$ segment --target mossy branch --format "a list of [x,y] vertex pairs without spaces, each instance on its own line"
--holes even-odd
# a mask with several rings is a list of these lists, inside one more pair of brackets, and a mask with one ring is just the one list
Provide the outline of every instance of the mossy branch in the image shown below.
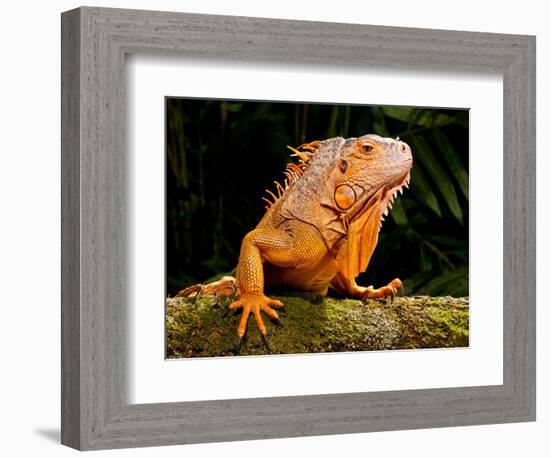
[[[270,342],[271,353],[264,347],[254,320],[250,318],[246,342],[239,354],[244,355],[255,355],[273,353],[306,353],[454,347],[467,347],[469,343],[469,302],[467,298],[417,296],[396,298],[392,304],[376,301],[363,304],[357,300],[321,297],[285,296],[271,296],[284,302],[285,307],[279,312],[284,326],[277,326],[264,317]],[[188,298],[166,298],[167,358],[233,355],[236,341],[236,329],[240,314],[226,313],[230,298],[202,297],[195,302]]]

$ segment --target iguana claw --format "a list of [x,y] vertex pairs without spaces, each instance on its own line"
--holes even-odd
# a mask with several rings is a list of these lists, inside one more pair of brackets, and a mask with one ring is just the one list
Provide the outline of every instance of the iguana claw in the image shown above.
[[273,317],[271,318],[274,323],[278,326],[283,326],[283,322],[281,321],[280,317],[276,316],[278,317]]
[[188,297],[194,294],[193,302],[196,302],[199,298],[204,292],[206,287],[202,284],[196,284],[191,286],[190,286],[178,292],[175,297]]
[[396,278],[387,285],[377,289],[375,289],[371,286],[367,287],[362,299],[363,303],[371,299],[379,299],[388,298],[391,304],[393,301],[399,290],[402,293],[404,289],[403,284],[399,278]]
[[261,334],[263,342],[265,346],[267,351],[271,351],[271,350],[267,337],[267,335]]
[[277,313],[274,309],[283,307],[282,302],[268,297],[262,294],[256,294],[244,293],[236,300],[229,305],[229,310],[237,310],[242,309],[242,315],[237,329],[237,333],[239,338],[239,343],[241,344],[247,329],[248,319],[251,312],[253,315],[265,345],[269,350],[269,345],[267,339],[267,331],[261,315],[261,311],[265,313],[274,321],[282,323]]
[[235,350],[234,351],[235,355],[238,355],[242,346],[244,340],[244,336],[239,336],[237,342],[235,346]]

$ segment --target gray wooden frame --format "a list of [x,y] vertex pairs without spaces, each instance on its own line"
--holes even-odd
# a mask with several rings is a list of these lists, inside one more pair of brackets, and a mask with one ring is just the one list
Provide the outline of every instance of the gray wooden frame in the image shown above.
[[[535,420],[535,37],[526,36],[281,20],[83,7],[62,14],[62,443],[81,450],[300,436],[525,421]],[[213,401],[133,405],[126,401],[125,339],[126,275],[126,178],[124,61],[128,53],[148,53],[262,61],[364,66],[374,65],[424,69],[463,70],[501,73],[504,79],[504,380],[503,385]]]

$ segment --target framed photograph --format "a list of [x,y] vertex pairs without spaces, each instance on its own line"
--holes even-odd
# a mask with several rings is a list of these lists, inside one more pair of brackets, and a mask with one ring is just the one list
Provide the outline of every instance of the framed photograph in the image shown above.
[[535,37],[526,36],[82,7],[62,14],[62,443],[81,450],[288,437],[535,420]]
[[[166,97],[166,213],[166,358],[260,354],[277,354],[462,347],[469,347],[468,270],[468,212],[469,110],[386,106],[341,105],[241,100],[194,99]],[[284,294],[276,298],[251,296],[248,304],[246,289],[260,287],[246,278],[250,269],[264,285],[265,292]],[[253,317],[257,329],[248,336],[248,316]],[[227,312],[242,309],[241,317],[227,318]],[[273,175],[280,179],[269,189],[263,189]],[[411,185],[412,197],[397,198]],[[275,324],[269,333],[262,315]],[[368,288],[360,285],[364,280],[381,286]],[[402,288],[408,296],[395,299]],[[420,164],[413,166],[412,149]],[[257,257],[264,262],[247,267]],[[390,139],[389,132],[399,133]]]

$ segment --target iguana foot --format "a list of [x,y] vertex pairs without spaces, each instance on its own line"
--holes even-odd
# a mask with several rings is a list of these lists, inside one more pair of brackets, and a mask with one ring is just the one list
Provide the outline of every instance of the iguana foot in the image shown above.
[[278,309],[283,307],[283,303],[278,300],[272,299],[262,294],[247,294],[245,293],[229,305],[229,310],[237,310],[242,309],[242,315],[237,329],[238,339],[236,352],[240,349],[247,329],[248,319],[251,311],[254,317],[266,348],[269,350],[269,345],[267,339],[267,331],[261,315],[262,311],[280,325],[281,321],[277,313],[274,309]]
[[365,291],[363,296],[362,301],[365,302],[369,299],[378,299],[389,298],[390,302],[393,302],[394,298],[399,290],[403,292],[403,285],[400,279],[396,278],[387,285],[381,288],[375,289],[371,286],[367,287]]
[[205,285],[201,284],[192,285],[178,292],[175,297],[189,297],[194,294],[195,294],[194,300],[196,301],[200,296],[235,296],[237,292],[236,278],[229,276],[225,276],[219,280]]

